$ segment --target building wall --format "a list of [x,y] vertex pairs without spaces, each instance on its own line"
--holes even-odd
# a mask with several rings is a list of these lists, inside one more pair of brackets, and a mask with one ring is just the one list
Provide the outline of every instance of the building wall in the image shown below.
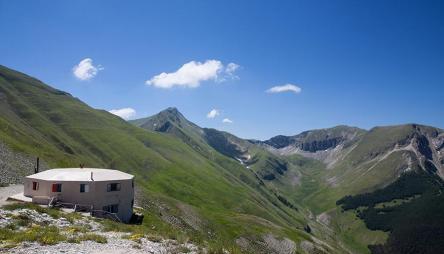
[[[35,179],[26,177],[24,181],[24,196],[33,197],[33,202],[43,204],[47,204],[52,197],[57,197],[58,200],[62,202],[90,206],[92,205],[94,210],[102,210],[104,206],[118,204],[119,206],[117,215],[122,221],[126,222],[130,220],[133,212],[134,192],[133,181],[132,179],[107,181],[89,181],[85,182],[79,181],[48,181],[39,179]],[[120,191],[115,191],[107,192],[107,186],[111,183],[120,183]],[[62,184],[61,192],[52,192],[52,185],[58,183]],[[80,184],[89,184],[89,192],[80,192]],[[32,190],[33,185],[32,182],[38,182],[39,184],[38,190]]]
[[[123,221],[129,221],[131,217],[133,212],[132,207],[133,209],[134,195],[133,180],[109,181],[105,181],[95,182],[95,186],[94,199],[94,208],[98,210],[102,210],[103,206],[111,205],[115,204],[119,204],[119,207],[117,215]],[[120,183],[121,187],[120,191],[115,191],[107,192],[107,185],[111,183]]]

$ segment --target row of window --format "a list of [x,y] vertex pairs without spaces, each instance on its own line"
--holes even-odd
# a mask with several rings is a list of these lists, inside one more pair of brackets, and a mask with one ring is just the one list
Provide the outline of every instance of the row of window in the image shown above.
[[[109,183],[111,184],[107,184],[107,192],[120,191],[121,187],[120,183]],[[62,190],[62,184],[58,183],[54,184],[52,184],[52,192],[61,192]],[[80,184],[80,193],[89,192],[90,188],[89,184]],[[39,188],[39,183],[37,182],[32,182],[32,189],[34,190],[38,190]]]

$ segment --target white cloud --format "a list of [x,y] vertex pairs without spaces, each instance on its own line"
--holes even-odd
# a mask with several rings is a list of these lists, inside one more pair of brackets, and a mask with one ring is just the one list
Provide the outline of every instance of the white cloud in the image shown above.
[[235,73],[238,68],[239,70],[240,65],[233,63],[229,63],[228,65],[227,63],[227,68],[225,68],[225,73],[227,73],[229,75],[234,75],[234,71]]
[[299,94],[300,93],[302,89],[299,87],[295,85],[291,84],[284,84],[286,85],[279,86],[275,86],[267,90],[266,92],[271,93],[276,93],[289,92],[293,92],[297,94]]
[[201,82],[212,80],[215,81],[225,81],[224,75],[233,78],[235,77],[234,73],[240,66],[234,63],[229,63],[226,68],[224,66],[221,61],[217,60],[208,60],[204,62],[199,62],[193,61],[186,63],[180,67],[177,71],[169,73],[163,72],[153,77],[145,82],[146,84],[154,87],[167,89],[175,86],[191,88],[195,88],[200,86]]
[[219,110],[215,109],[213,109],[207,114],[207,118],[211,118],[210,119],[214,118],[220,114]]
[[227,123],[230,124],[234,122],[228,118],[225,118],[221,121],[224,123]]
[[84,58],[77,66],[76,64],[73,68],[73,73],[78,79],[83,80],[89,80],[95,77],[99,71],[104,69],[102,66],[98,65],[99,66],[94,66],[93,64],[93,60],[90,58]]
[[122,118],[126,120],[128,120],[132,118],[136,115],[136,111],[132,108],[123,108],[121,109],[114,109],[109,111],[109,112]]

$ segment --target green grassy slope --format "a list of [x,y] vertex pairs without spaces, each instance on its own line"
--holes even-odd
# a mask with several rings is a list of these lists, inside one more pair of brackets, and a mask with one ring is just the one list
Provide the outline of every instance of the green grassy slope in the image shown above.
[[[288,191],[282,192],[285,186],[295,186],[296,184],[294,179],[300,176],[301,167],[294,164],[293,162],[298,163],[300,159],[305,161],[309,160],[302,157],[292,160],[273,154],[263,147],[253,142],[239,138],[229,133],[209,128],[202,128],[189,121],[175,108],[169,108],[150,117],[129,121],[135,125],[146,129],[168,134],[183,141],[199,153],[211,160],[218,158],[218,163],[224,165],[232,165],[230,167],[244,168],[240,171],[250,171],[257,176],[257,180],[268,191],[276,197],[289,208],[296,209],[296,204],[291,200],[287,198],[292,196],[291,192],[292,188],[287,188]],[[242,175],[241,179],[246,179]]]
[[263,147],[253,142],[239,138],[229,133],[209,128],[202,128],[189,121],[175,108],[169,108],[150,117],[129,121],[135,125],[146,129],[168,134],[169,135],[180,139],[186,143],[192,148],[204,156],[210,159],[217,157],[225,159],[218,162],[226,164],[229,158],[231,163],[235,162],[239,163],[249,170],[253,171],[261,181],[271,184],[278,183],[285,184],[290,175],[298,175],[298,167],[294,167],[290,161],[280,156],[273,154]]
[[[328,190],[328,196],[338,198],[348,194],[357,194],[365,192],[370,192],[376,189],[384,187],[397,179],[402,172],[418,168],[426,169],[427,165],[435,163],[434,167],[441,163],[436,156],[437,152],[432,140],[438,141],[438,136],[444,131],[431,127],[412,124],[403,125],[374,128],[367,133],[352,147],[344,151],[347,155],[335,164],[333,168],[326,171],[323,177],[324,183],[328,183],[326,187]],[[332,204],[332,200],[329,202],[320,202],[326,205],[326,208],[331,208]],[[318,197],[322,200],[322,195]],[[331,207],[327,207],[329,203]]]
[[[317,167],[309,167],[310,171],[301,171],[309,173],[307,177],[301,177],[301,187],[294,190],[296,197],[300,198],[304,205],[314,213],[328,219],[330,226],[336,233],[347,249],[360,253],[370,252],[366,245],[376,246],[371,251],[378,253],[398,252],[412,247],[399,244],[400,239],[412,237],[420,230],[405,221],[398,223],[403,218],[411,218],[413,210],[404,205],[399,207],[391,214],[401,217],[395,220],[393,216],[384,223],[391,223],[391,228],[377,227],[365,220],[366,225],[355,215],[349,212],[341,212],[336,203],[340,199],[345,196],[366,193],[370,195],[378,195],[380,189],[386,190],[388,186],[396,184],[398,178],[406,172],[420,172],[412,177],[424,187],[423,191],[428,193],[436,188],[421,175],[426,175],[431,178],[442,179],[438,177],[441,160],[439,157],[443,131],[436,128],[412,124],[398,126],[378,127],[371,130],[365,134],[355,143],[346,148],[341,152],[345,155],[329,169],[323,169],[322,165]],[[424,201],[416,200],[414,204],[421,204],[424,210],[432,209],[437,217],[444,212],[441,207],[436,207]],[[418,238],[418,246],[422,246],[422,240]],[[399,235],[399,231],[410,232],[405,234]],[[411,191],[413,185],[404,188]],[[388,196],[391,191],[386,191],[384,195]],[[419,221],[425,222],[424,218],[418,218]],[[373,216],[373,221],[381,218]],[[380,230],[392,232],[390,234],[385,233]],[[388,244],[384,243],[388,236]],[[368,231],[369,228],[377,231]],[[414,209],[420,209],[416,205]],[[389,209],[391,213],[393,209]]]
[[[155,221],[162,221],[199,239],[214,242],[224,242],[233,245],[236,238],[261,239],[262,234],[271,233],[298,241],[305,239],[311,241],[309,234],[304,232],[305,218],[297,211],[287,206],[257,178],[256,174],[235,161],[215,152],[206,150],[210,147],[199,141],[200,137],[191,132],[191,144],[166,134],[150,131],[136,127],[105,111],[94,109],[68,94],[50,87],[35,79],[24,74],[0,66],[0,140],[15,150],[41,158],[52,167],[74,167],[82,163],[90,167],[114,168],[135,174],[140,191],[142,203],[150,220],[146,222],[148,226]],[[196,152],[195,144],[199,145],[200,152]],[[185,132],[184,138],[188,138],[190,133]]]
[[[265,142],[244,140],[228,133],[212,129],[202,129],[197,126],[189,124],[177,124],[173,122],[173,126],[185,126],[183,133],[193,133],[185,139],[175,131],[167,130],[170,135],[189,141],[194,139],[190,144],[200,143],[200,147],[210,147],[227,157],[235,159],[252,171],[260,178],[265,186],[286,204],[297,209],[308,217],[321,216],[315,220],[306,220],[314,232],[334,241],[340,241],[344,248],[353,253],[370,253],[367,245],[380,246],[386,241],[388,234],[380,230],[372,231],[367,228],[365,223],[350,212],[342,212],[335,202],[346,195],[370,192],[383,187],[395,181],[403,171],[410,169],[419,169],[428,162],[438,161],[429,146],[435,142],[439,146],[439,140],[431,140],[441,135],[441,130],[430,127],[410,124],[398,126],[378,127],[368,131],[346,126],[339,126],[329,129],[308,131],[292,137],[279,136]],[[297,154],[283,155],[278,155],[267,150],[267,145],[277,149],[293,145],[307,154],[334,148],[340,144],[342,149],[335,155],[339,158],[328,168],[320,161],[303,157]],[[164,111],[154,117],[145,119],[145,123],[152,127],[152,119],[163,119]],[[437,170],[432,167],[431,171]]]
[[[417,232],[415,228],[399,227],[406,222],[395,218],[399,216],[429,223],[424,217],[412,219],[409,214],[430,202],[436,203],[441,189],[424,185],[421,198],[407,201],[398,207],[382,210],[393,215],[387,219],[371,213],[382,208],[367,204],[368,211],[359,220],[352,208],[342,211],[336,202],[347,195],[353,195],[353,201],[362,194],[374,195],[394,184],[403,172],[421,172],[432,178],[444,173],[444,131],[435,128],[413,124],[375,128],[369,131],[343,126],[322,130],[309,131],[292,137],[281,136],[266,142],[244,140],[229,133],[200,127],[190,122],[176,108],[169,108],[152,117],[136,120],[129,123],[105,111],[94,109],[67,93],[50,87],[27,75],[0,66],[0,141],[16,151],[41,158],[52,167],[74,167],[82,163],[92,167],[116,168],[136,175],[139,204],[145,208],[146,219],[143,225],[129,230],[158,231],[172,237],[190,237],[195,241],[239,251],[235,240],[248,241],[252,252],[271,252],[265,247],[264,236],[271,233],[279,239],[286,237],[296,242],[300,251],[300,241],[312,242],[316,250],[331,253],[369,253],[368,245],[372,245],[375,252],[394,251],[399,239],[403,240],[412,234],[392,234],[400,231]],[[335,155],[339,158],[328,166],[320,161],[296,154],[284,155],[267,150],[267,146],[286,147],[287,143],[295,145],[307,155],[335,148],[340,143],[340,148]],[[430,206],[433,213],[441,212],[441,206]],[[389,226],[383,227],[374,222],[384,221]],[[385,206],[393,204],[396,200],[386,200]]]
[[393,183],[383,188],[371,193],[367,193],[354,196],[347,196],[337,202],[343,209],[354,211],[366,224],[368,228],[390,232],[389,238],[386,243],[370,246],[373,253],[442,253],[444,245],[442,239],[444,232],[444,182],[441,178],[427,173],[422,170],[409,172],[404,174]]

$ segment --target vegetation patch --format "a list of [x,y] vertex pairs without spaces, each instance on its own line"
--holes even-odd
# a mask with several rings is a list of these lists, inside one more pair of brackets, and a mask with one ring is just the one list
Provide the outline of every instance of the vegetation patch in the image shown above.
[[44,213],[47,214],[53,218],[56,219],[60,218],[62,213],[61,212],[58,208],[49,208],[43,207],[39,205],[31,203],[13,203],[2,206],[2,209],[10,211],[21,209],[29,209],[34,210],[40,213]]
[[99,243],[107,243],[107,241],[106,237],[97,234],[91,233],[87,233],[79,236],[78,239],[80,241],[93,241]]
[[0,228],[0,238],[1,242],[11,246],[26,241],[34,242],[38,242],[43,245],[51,245],[59,243],[57,242],[65,241],[66,237],[62,234],[60,232],[58,228],[54,226],[41,226],[35,225],[30,228],[23,231],[17,231],[9,229]]
[[[380,254],[384,253],[436,253],[436,250],[440,250],[444,249],[444,213],[444,182],[437,176],[429,174],[423,171],[404,173],[398,180],[386,187],[372,193],[368,193],[354,196],[347,196],[336,202],[345,210],[354,210],[359,218],[363,220],[368,228],[372,230],[382,230],[390,233],[389,237],[386,243],[381,245],[373,245],[369,246],[372,253]],[[390,202],[391,205],[385,207],[379,204]],[[406,200],[403,202],[394,202],[394,200]]]

